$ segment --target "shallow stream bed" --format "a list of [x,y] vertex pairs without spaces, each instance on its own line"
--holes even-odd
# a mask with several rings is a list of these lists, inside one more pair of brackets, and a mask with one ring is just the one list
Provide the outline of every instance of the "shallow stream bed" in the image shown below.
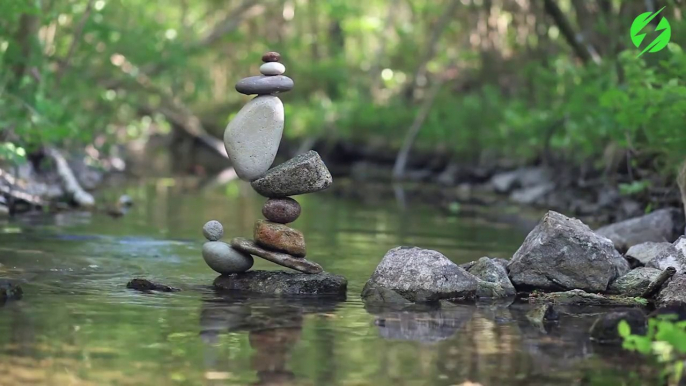
[[[299,197],[304,214],[292,225],[305,233],[309,257],[328,271],[346,276],[350,282],[346,301],[310,298],[297,300],[218,294],[210,286],[217,275],[206,266],[201,257],[202,225],[212,218],[224,223],[226,242],[233,236],[250,236],[264,200],[242,182],[199,192],[167,179],[130,184],[106,193],[112,200],[124,192],[132,197],[136,205],[122,218],[113,218],[103,213],[65,213],[0,221],[0,277],[23,280],[24,299],[0,307],[0,385],[459,385],[469,381],[485,385],[653,385],[656,372],[644,361],[617,348],[604,348],[589,342],[587,332],[599,309],[565,309],[560,321],[544,328],[531,325],[524,316],[528,304],[459,305],[443,310],[420,309],[400,312],[365,309],[358,294],[387,250],[398,245],[412,245],[439,250],[458,264],[485,256],[510,258],[529,230],[498,220],[497,212],[490,216],[444,214],[428,206],[411,204],[404,211],[392,200],[383,203],[346,200],[329,193]],[[142,277],[180,288],[182,292],[145,294],[124,288],[128,279]],[[255,269],[277,269],[273,264],[257,259]]]

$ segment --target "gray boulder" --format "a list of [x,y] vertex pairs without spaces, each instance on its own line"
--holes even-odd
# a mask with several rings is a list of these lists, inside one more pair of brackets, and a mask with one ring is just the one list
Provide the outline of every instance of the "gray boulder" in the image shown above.
[[647,242],[639,244],[630,247],[624,256],[632,266],[646,266],[657,256],[666,249],[672,247],[672,244],[668,242]]
[[552,290],[565,290],[580,289],[592,292],[605,291],[611,282],[627,272],[629,267],[627,262],[614,248],[611,241],[594,233],[590,228],[577,219],[573,219],[553,211],[549,211],[529,234],[513,257],[508,267],[510,278],[516,288]]
[[227,290],[283,296],[304,295],[326,295],[345,296],[347,288],[347,280],[342,276],[324,272],[316,274],[295,273],[280,271],[258,271],[260,270],[219,276],[214,280],[214,287],[219,290]]
[[506,269],[497,260],[486,257],[482,257],[470,268],[469,273],[480,279],[477,289],[477,297],[497,298],[515,296],[516,291],[509,278]]
[[657,307],[660,308],[678,305],[686,305],[686,274],[682,273],[673,276],[671,280],[660,292],[657,297],[656,302]]
[[380,290],[392,290],[403,298],[413,302],[434,301],[442,299],[461,298],[471,298],[475,296],[477,288],[477,279],[451,261],[442,254],[436,251],[414,247],[397,247],[388,251],[363,289],[362,296],[363,300],[380,300],[391,296],[378,296]]
[[660,275],[662,271],[656,268],[640,267],[632,270],[619,278],[609,286],[608,293],[613,294],[618,294],[629,297],[637,297],[642,295],[648,288],[651,282],[652,282]]
[[624,252],[635,245],[647,242],[672,242],[684,233],[684,217],[680,210],[673,208],[657,210],[649,214],[602,227],[596,230],[597,233],[612,240],[615,246],[619,251]]
[[490,182],[496,192],[501,193],[508,193],[517,188],[528,188],[536,186],[545,185],[551,181],[552,175],[549,169],[542,167],[525,167],[515,170],[496,174],[492,177]]
[[677,273],[682,273],[686,272],[686,237],[682,236],[673,243],[661,250],[654,259],[651,260],[647,265],[658,269],[663,270],[671,266],[675,268]]

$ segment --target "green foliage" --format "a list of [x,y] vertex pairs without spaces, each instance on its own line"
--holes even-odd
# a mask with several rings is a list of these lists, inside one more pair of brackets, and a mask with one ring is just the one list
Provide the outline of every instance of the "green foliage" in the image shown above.
[[675,321],[677,315],[666,315],[655,318],[651,318],[648,322],[648,332],[645,336],[631,334],[631,329],[629,325],[626,321],[621,321],[618,327],[619,334],[624,338],[623,347],[628,350],[636,351],[645,355],[651,355],[656,357],[658,361],[665,364],[664,376],[670,378],[670,384],[678,384],[683,374],[684,366],[684,360],[686,360],[686,321]]
[[[686,22],[671,15],[671,0],[663,13],[671,19],[672,41],[666,49],[637,58],[638,48],[619,53],[609,42],[598,62],[579,63],[556,27],[540,8],[512,8],[509,1],[490,1],[492,17],[507,23],[507,28],[490,31],[490,44],[475,25],[486,13],[477,5],[459,5],[442,30],[436,30],[452,2],[371,0],[361,3],[340,0],[283,2],[256,0],[253,8],[244,6],[250,2],[105,0],[56,0],[45,2],[20,0],[0,2],[0,135],[29,151],[42,144],[74,146],[96,143],[98,148],[142,137],[169,127],[169,112],[178,113],[179,108],[168,101],[182,101],[218,137],[228,118],[248,99],[232,91],[236,80],[257,73],[260,55],[267,50],[279,50],[297,88],[282,96],[287,110],[286,137],[296,141],[310,136],[376,142],[396,149],[415,118],[430,84],[450,72],[458,75],[446,79],[417,137],[417,148],[449,150],[461,158],[476,159],[483,156],[532,159],[546,152],[565,162],[598,157],[609,144],[655,161],[656,168],[672,174],[674,163],[684,157],[686,134],[683,125],[686,102],[686,55],[683,51]],[[628,31],[632,18],[645,11],[640,4],[628,6],[628,15],[594,18],[594,26],[606,41],[622,41],[617,47],[631,47]],[[564,12],[574,18],[572,3],[561,2]],[[141,127],[141,116],[147,116],[155,122]],[[425,69],[426,83],[414,77]]]

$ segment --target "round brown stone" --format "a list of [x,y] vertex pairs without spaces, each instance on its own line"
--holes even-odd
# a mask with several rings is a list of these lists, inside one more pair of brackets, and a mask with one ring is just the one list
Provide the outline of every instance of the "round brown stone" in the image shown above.
[[281,57],[281,55],[277,52],[266,52],[262,57],[262,61],[266,63],[269,62],[279,62]]
[[295,200],[286,196],[286,198],[272,198],[266,201],[262,209],[262,212],[265,218],[272,222],[284,224],[293,222],[301,215],[301,205]]

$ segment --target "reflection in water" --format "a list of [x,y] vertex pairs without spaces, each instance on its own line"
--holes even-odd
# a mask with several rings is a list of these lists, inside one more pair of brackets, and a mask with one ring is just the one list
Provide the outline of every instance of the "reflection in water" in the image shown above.
[[208,346],[206,366],[216,372],[221,372],[219,361],[212,350],[212,345],[218,344],[220,335],[232,332],[247,332],[250,346],[254,351],[250,360],[251,367],[258,380],[254,385],[266,386],[295,384],[296,376],[288,367],[292,351],[301,338],[304,317],[308,314],[331,314],[339,302],[334,299],[318,299],[314,298],[296,299],[284,299],[234,294],[203,300],[200,316],[200,336]]
[[[0,307],[0,385],[311,385],[448,386],[471,381],[484,386],[539,385],[652,385],[656,371],[648,365],[640,365],[620,349],[601,350],[587,341],[587,330],[596,316],[563,309],[560,321],[540,328],[526,321],[527,304],[442,304],[438,307],[416,307],[400,309],[365,309],[359,298],[362,287],[386,252],[397,245],[415,245],[439,250],[458,264],[485,256],[510,257],[531,227],[513,228],[506,212],[494,207],[492,216],[464,205],[456,215],[446,215],[415,203],[412,191],[404,191],[405,210],[399,210],[391,195],[376,196],[352,183],[350,188],[366,198],[355,201],[336,196],[335,188],[346,183],[339,180],[330,192],[300,198],[304,213],[293,225],[307,235],[308,255],[327,270],[349,278],[347,302],[318,299],[274,299],[215,293],[210,285],[216,276],[201,259],[202,226],[209,218],[223,222],[226,236],[250,236],[265,199],[257,196],[246,182],[235,181],[222,188],[190,193],[181,181],[160,181],[129,187],[114,195],[129,194],[137,202],[127,215],[116,219],[102,213],[67,213],[0,221],[0,275],[23,281],[24,299]],[[143,277],[184,290],[180,292],[143,294],[124,288],[132,277]],[[256,269],[275,268],[267,262],[256,261]]]

